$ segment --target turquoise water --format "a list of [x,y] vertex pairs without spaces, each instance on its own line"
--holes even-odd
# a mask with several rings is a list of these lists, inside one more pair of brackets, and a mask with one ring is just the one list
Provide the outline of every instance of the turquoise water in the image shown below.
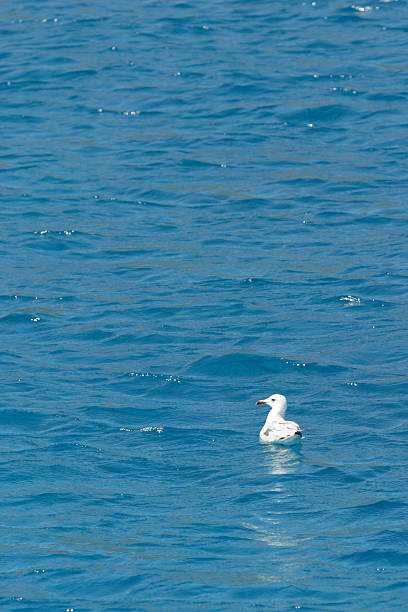
[[[8,612],[179,611],[348,611],[405,609],[407,598],[407,325],[408,233],[406,0],[357,5],[339,0],[308,2],[123,2],[7,1],[0,8],[1,208],[1,521],[1,608]],[[257,437],[267,414],[255,401],[278,392],[288,397],[288,417],[307,429],[299,449],[262,446]]]

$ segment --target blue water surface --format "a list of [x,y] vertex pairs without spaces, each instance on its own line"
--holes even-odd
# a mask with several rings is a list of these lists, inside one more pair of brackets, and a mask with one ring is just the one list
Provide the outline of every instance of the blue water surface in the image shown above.
[[[373,4],[351,4],[351,0],[163,1],[4,1],[0,9],[0,207],[1,454],[0,605],[5,612],[245,611],[383,611],[407,609],[407,449],[408,145],[407,0],[378,0]],[[288,396],[288,416],[307,430],[298,450],[259,444],[258,435],[267,413],[254,402],[276,392]]]

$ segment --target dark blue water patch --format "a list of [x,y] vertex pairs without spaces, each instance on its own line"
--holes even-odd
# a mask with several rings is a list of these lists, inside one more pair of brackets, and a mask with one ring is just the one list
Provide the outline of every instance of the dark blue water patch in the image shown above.
[[343,561],[351,561],[358,564],[368,564],[377,567],[380,565],[386,565],[387,567],[398,566],[396,567],[406,566],[408,562],[408,555],[393,550],[381,549],[367,549],[369,550],[360,551],[341,556],[338,560]]
[[232,376],[236,377],[249,378],[252,376],[262,376],[279,373],[288,369],[284,366],[291,366],[299,369],[296,371],[303,374],[309,374],[310,370],[323,372],[327,375],[336,375],[346,370],[343,367],[335,364],[325,365],[288,360],[284,358],[262,355],[239,353],[232,353],[216,357],[205,356],[201,358],[193,363],[187,368],[186,372],[189,376],[196,375],[223,377],[228,377]]
[[296,124],[304,124],[304,125],[316,122],[325,125],[343,120],[344,121],[350,120],[351,110],[347,106],[339,105],[324,105],[316,108],[308,108],[281,115],[283,120]]
[[402,539],[406,537],[406,530],[402,528],[401,529],[393,531],[394,530],[386,529],[383,531],[376,534],[372,539],[376,543],[381,546],[398,546]]
[[359,509],[367,514],[372,513],[379,514],[389,512],[387,511],[400,510],[408,505],[403,502],[399,500],[389,500],[383,499],[383,500],[375,502],[369,504],[365,504]]
[[2,425],[3,431],[6,430],[13,429],[19,432],[23,431],[34,432],[43,429],[47,422],[46,416],[36,411],[29,411],[7,407],[3,407],[0,415],[0,419],[3,421]]
[[362,482],[364,479],[360,477],[355,476],[348,470],[341,470],[337,468],[333,467],[327,467],[316,471],[312,476],[324,481],[329,480],[336,481],[339,486],[343,485],[348,487],[350,483]]
[[255,373],[256,375],[275,372],[281,369],[282,365],[281,360],[276,357],[267,357],[260,359],[258,355],[254,355],[239,353],[234,353],[217,357],[205,356],[191,364],[185,372],[189,375],[198,375],[224,377],[249,377]]

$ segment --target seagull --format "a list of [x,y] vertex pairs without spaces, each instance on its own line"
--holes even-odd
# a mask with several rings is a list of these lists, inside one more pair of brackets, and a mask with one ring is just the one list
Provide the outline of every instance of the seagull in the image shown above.
[[286,411],[287,405],[286,397],[280,394],[274,394],[265,399],[257,401],[256,405],[264,404],[272,408],[269,412],[265,423],[259,434],[261,442],[270,442],[280,444],[293,444],[299,441],[302,436],[302,431],[297,423],[285,420],[284,416]]

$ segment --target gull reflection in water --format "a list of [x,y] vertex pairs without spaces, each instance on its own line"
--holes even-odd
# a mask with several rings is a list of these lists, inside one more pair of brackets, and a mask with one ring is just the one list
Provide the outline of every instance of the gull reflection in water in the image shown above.
[[[276,477],[270,479],[269,487],[262,486],[262,492],[268,494],[268,502],[267,507],[260,510],[256,520],[243,523],[244,527],[251,531],[254,539],[272,547],[296,547],[309,538],[291,530],[291,521],[288,517],[286,511],[288,507],[293,514],[294,508],[293,488],[288,483],[292,482],[291,478],[278,478],[281,476],[299,473],[303,462],[303,455],[300,447],[287,447],[271,444],[263,444],[261,449],[265,463],[266,472]],[[262,581],[268,581],[281,580],[281,574],[277,577],[272,573],[268,576],[263,576]],[[281,563],[280,570],[284,567]]]
[[263,452],[268,473],[273,474],[289,474],[297,471],[301,463],[302,457],[302,453],[300,449],[295,447],[287,447],[270,444],[265,444],[263,447]]

